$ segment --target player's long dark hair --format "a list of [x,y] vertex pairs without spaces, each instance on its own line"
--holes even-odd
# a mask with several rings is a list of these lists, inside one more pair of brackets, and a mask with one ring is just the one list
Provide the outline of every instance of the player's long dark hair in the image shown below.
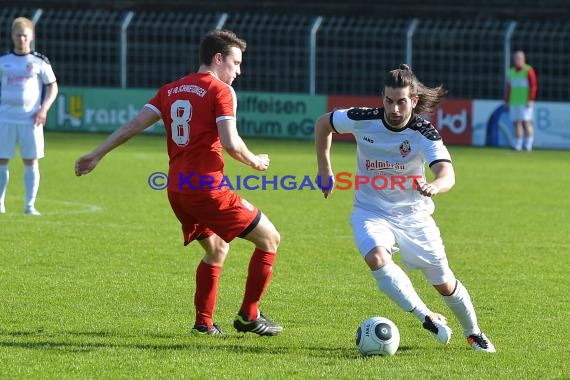
[[434,113],[438,106],[443,100],[444,96],[447,94],[447,90],[440,86],[432,88],[426,86],[421,82],[417,78],[409,66],[405,64],[401,64],[398,69],[393,70],[389,72],[384,81],[384,88],[388,87],[393,88],[401,88],[410,87],[410,96],[416,96],[420,97],[414,111],[415,114],[430,114]]

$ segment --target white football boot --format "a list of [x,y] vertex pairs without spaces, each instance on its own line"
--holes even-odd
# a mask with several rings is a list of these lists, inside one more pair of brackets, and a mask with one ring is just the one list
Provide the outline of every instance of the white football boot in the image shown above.
[[482,331],[480,334],[473,334],[467,337],[467,341],[470,346],[476,350],[495,354],[496,350],[494,346]]
[[430,331],[441,344],[448,344],[451,338],[452,332],[451,328],[447,324],[447,320],[444,316],[440,314],[435,313],[425,317],[425,321],[422,325],[426,330]]

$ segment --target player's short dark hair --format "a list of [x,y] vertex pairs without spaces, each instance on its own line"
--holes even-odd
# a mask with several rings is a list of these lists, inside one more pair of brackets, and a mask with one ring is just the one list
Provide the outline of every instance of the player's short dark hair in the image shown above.
[[231,53],[231,48],[235,47],[239,49],[243,52],[245,52],[247,46],[246,41],[238,37],[234,32],[223,29],[217,29],[209,32],[201,41],[199,54],[200,64],[210,65],[214,57],[217,53],[221,53],[224,58]]

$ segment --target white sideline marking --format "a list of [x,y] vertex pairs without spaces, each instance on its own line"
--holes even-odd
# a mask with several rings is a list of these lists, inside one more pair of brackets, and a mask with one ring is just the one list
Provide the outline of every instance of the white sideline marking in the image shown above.
[[[56,200],[41,198],[38,203],[40,203],[39,210],[42,215],[40,216],[63,215],[73,214],[88,213],[94,213],[101,212],[103,208],[99,205],[77,202],[68,201]],[[73,207],[74,209],[59,211],[44,211],[40,205],[44,203],[52,203],[65,206]],[[17,212],[13,211],[13,206],[7,210],[7,213],[2,215],[2,217],[19,216],[24,215],[22,207],[18,207]],[[24,198],[19,198],[22,200]],[[18,199],[17,197],[14,199]]]
[[[54,203],[67,206],[83,208],[78,210],[60,211],[51,211],[45,212],[46,215],[67,214],[91,213],[101,212],[103,208],[99,205],[77,202],[66,201],[52,200],[43,200],[42,198],[41,202]],[[41,210],[42,216],[44,213]]]

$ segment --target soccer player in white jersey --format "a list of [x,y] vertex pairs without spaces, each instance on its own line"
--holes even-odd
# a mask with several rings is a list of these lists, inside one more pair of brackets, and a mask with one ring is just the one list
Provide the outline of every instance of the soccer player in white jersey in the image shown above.
[[57,96],[58,88],[55,76],[49,61],[45,56],[32,50],[31,45],[34,38],[34,25],[32,21],[24,17],[18,17],[12,23],[11,36],[14,46],[13,50],[0,56],[0,215],[6,212],[4,200],[9,179],[9,171],[8,167],[9,159],[14,158],[17,142],[20,147],[20,153],[24,163],[25,207],[24,213],[30,215],[41,215],[34,206],[39,186],[40,176],[38,160],[44,156],[44,146],[43,127],[46,121],[47,113]]
[[[393,253],[400,252],[405,265],[410,269],[420,269],[428,280],[435,288],[461,324],[469,345],[478,351],[495,352],[494,346],[480,329],[469,293],[450,269],[439,229],[432,216],[434,205],[431,197],[449,191],[456,181],[450,155],[435,127],[419,115],[433,113],[447,91],[441,87],[429,88],[422,84],[407,65],[400,65],[399,69],[393,70],[385,78],[383,90],[384,108],[360,108],[340,109],[323,115],[317,120],[315,130],[319,183],[326,199],[332,194],[335,179],[330,157],[332,133],[352,133],[357,142],[357,174],[351,179],[360,185],[354,191],[354,204],[351,220],[355,242],[379,288],[403,310],[415,314],[425,329],[429,331],[443,344],[448,344],[452,333],[445,318],[429,309],[416,292],[408,276],[392,259]],[[435,177],[430,183],[426,179],[424,167],[427,162]]]

